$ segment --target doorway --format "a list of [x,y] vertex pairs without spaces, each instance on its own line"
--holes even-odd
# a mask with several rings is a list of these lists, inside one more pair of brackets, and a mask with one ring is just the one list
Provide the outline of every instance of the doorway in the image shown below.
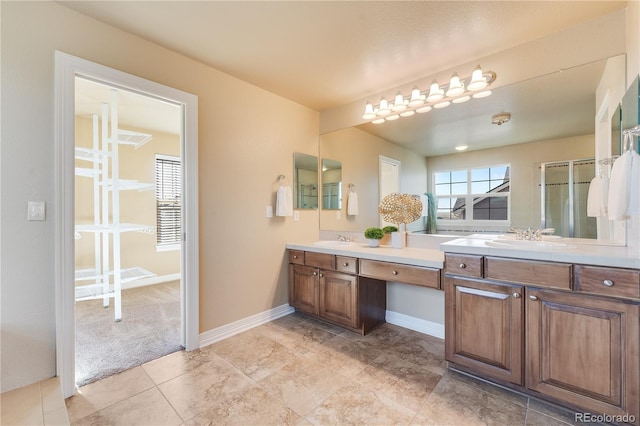
[[[180,216],[181,220],[180,261],[180,323],[181,345],[188,350],[199,348],[198,311],[198,267],[197,172],[197,97],[193,95],[60,52],[56,52],[56,133],[55,137],[56,153],[56,243],[55,252],[56,274],[55,278],[56,294],[56,334],[57,374],[60,378],[64,397],[71,396],[75,391],[75,277],[75,240],[77,236],[75,222],[75,102],[75,85],[77,77],[106,85],[113,89],[137,94],[175,105],[179,111],[181,127],[180,156],[182,163],[181,180],[182,187]],[[114,324],[118,318],[116,294],[110,294],[109,303],[114,309]],[[116,293],[116,282],[110,281],[109,293]],[[117,269],[116,258],[112,253],[110,268]],[[112,207],[118,200],[111,195],[109,203]],[[117,246],[111,236],[111,247]],[[113,189],[114,181],[106,183]],[[108,303],[101,296],[100,303]],[[113,218],[113,211],[108,214]],[[122,279],[120,285],[122,291]]]

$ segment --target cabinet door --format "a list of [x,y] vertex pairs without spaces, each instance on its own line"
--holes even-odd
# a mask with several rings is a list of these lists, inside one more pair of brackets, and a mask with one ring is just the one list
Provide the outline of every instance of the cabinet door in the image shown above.
[[357,327],[357,277],[347,274],[329,271],[321,271],[320,278],[320,316],[332,322],[350,327]]
[[640,368],[639,337],[639,310],[637,305],[602,298],[535,289],[528,289],[527,294],[527,386],[531,389],[595,412],[617,415],[631,414],[638,418]]
[[523,381],[522,365],[523,357],[523,310],[522,287],[489,283],[470,279],[447,277],[445,281],[445,301],[446,305],[445,340],[446,360],[468,368],[481,375],[506,381],[521,385]]
[[318,296],[318,286],[319,280],[318,273],[318,269],[312,267],[299,265],[290,265],[289,290],[289,303],[298,310],[304,312],[316,315],[319,313]]

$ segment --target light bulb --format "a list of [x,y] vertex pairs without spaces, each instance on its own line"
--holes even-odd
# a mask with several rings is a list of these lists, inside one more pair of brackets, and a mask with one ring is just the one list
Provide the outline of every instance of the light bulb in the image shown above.
[[394,112],[401,111],[405,110],[407,107],[404,100],[403,96],[400,92],[395,96],[393,108],[392,109]]
[[451,97],[457,96],[463,93],[464,93],[464,84],[461,82],[457,73],[454,73],[450,80],[449,88],[446,93],[446,96]]
[[402,117],[409,117],[415,114],[415,111],[413,110],[406,110],[408,111],[404,111],[399,114]]
[[376,116],[373,105],[369,102],[366,103],[364,115],[362,117],[363,119],[368,120],[374,119]]
[[449,101],[445,101],[443,102],[437,103],[433,105],[434,108],[439,109],[444,108],[450,105],[450,103]]
[[416,112],[422,114],[420,113],[425,113],[431,111],[432,107],[428,105],[426,105],[422,107],[416,109]]
[[391,111],[389,104],[386,98],[381,98],[377,114],[380,115],[386,115],[390,113]]
[[426,100],[431,103],[436,102],[440,100],[444,97],[444,92],[440,87],[437,82],[433,82],[430,87],[429,95],[427,96]]
[[385,119],[383,118],[379,118],[374,120],[370,123],[377,124],[381,124],[385,122]]
[[408,106],[412,108],[418,107],[424,104],[424,97],[420,92],[419,88],[414,88],[412,91],[411,95]]
[[457,145],[456,147],[455,145],[455,150],[459,151],[463,151],[467,149],[469,147],[466,145]]
[[462,96],[457,98],[455,98],[451,101],[456,104],[461,103],[463,103],[471,99],[471,97],[467,95],[464,95],[466,96]]
[[471,80],[467,87],[469,90],[474,91],[480,90],[486,88],[488,84],[480,66],[479,66],[473,71]]
[[485,90],[487,91],[477,92],[472,95],[473,98],[483,98],[488,96],[492,94],[493,93],[489,90]]
[[385,117],[385,120],[389,121],[393,121],[398,119],[401,117],[397,114],[392,114],[394,115],[389,115]]

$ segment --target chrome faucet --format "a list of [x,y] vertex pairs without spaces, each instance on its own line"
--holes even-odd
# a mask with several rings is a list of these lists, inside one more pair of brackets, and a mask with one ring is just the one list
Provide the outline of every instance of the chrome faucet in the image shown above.
[[350,237],[341,234],[337,234],[337,237],[338,241],[346,242],[350,242],[351,241]]

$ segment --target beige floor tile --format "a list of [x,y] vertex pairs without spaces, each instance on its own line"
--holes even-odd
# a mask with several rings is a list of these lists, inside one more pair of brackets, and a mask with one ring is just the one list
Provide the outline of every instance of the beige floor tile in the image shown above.
[[66,408],[63,408],[45,413],[44,414],[44,426],[66,426],[70,425],[70,423]]
[[157,388],[153,388],[139,394],[101,410],[98,412],[74,422],[73,425],[147,425],[151,426],[174,425],[178,425],[182,424],[182,420]]
[[190,351],[178,351],[155,360],[143,364],[142,367],[155,384],[159,384],[179,376],[200,366],[210,361],[210,355],[207,348]]
[[308,422],[315,425],[396,425],[408,424],[414,417],[415,413],[380,395],[360,384],[352,384],[342,388],[323,401],[324,402],[305,417]]
[[525,423],[525,426],[566,426],[570,424],[548,416],[534,410],[528,410]]
[[62,408],[66,408],[59,379],[58,377],[53,377],[44,381],[40,382],[40,387],[42,402],[42,408],[44,413],[56,411]]
[[292,351],[276,341],[260,335],[257,331],[253,331],[236,335],[210,346],[210,350],[227,361],[253,380],[259,380],[276,371],[292,361],[296,358]]
[[254,331],[279,343],[297,353],[303,354],[308,352],[311,348],[318,344],[324,343],[337,335],[320,327],[317,322],[307,321],[299,321],[298,323],[289,325],[288,327],[284,327],[277,325],[267,324],[256,329]]
[[575,420],[575,414],[573,411],[545,402],[532,398],[530,398],[528,406],[529,410],[529,413],[534,412],[540,413],[560,421],[564,423],[574,425],[578,423]]
[[137,367],[79,388],[76,394],[66,400],[66,405],[71,422],[96,412],[104,408],[138,394],[153,387],[153,382],[141,367]]
[[441,379],[441,375],[436,374],[426,369],[401,359],[393,355],[382,354],[377,358],[359,374],[355,377],[359,382],[404,406],[416,412],[425,404],[426,400]]
[[338,336],[320,345],[315,346],[307,353],[304,356],[325,366],[342,375],[349,377],[354,377],[366,368],[368,364],[380,355],[380,351],[369,348],[357,342],[351,341],[341,336]]
[[273,425],[295,425],[301,418],[296,413],[261,389],[256,387],[237,394],[228,399],[211,404],[208,410],[186,422],[185,425],[258,425],[262,426]]
[[457,425],[461,424],[468,425],[484,424],[489,425],[520,425],[524,424],[526,412],[526,404],[517,404],[508,399],[496,395],[471,384],[456,374],[446,373],[435,388],[418,414],[426,423],[441,425],[452,424]]
[[255,386],[254,382],[248,378],[227,362],[213,353],[210,353],[211,361],[180,376],[163,383],[157,386],[183,420],[187,420],[209,409],[212,405],[224,400]]
[[41,398],[40,383],[36,383],[7,392],[0,395],[1,414],[0,419],[1,425],[41,425],[44,423]]
[[283,402],[301,416],[304,416],[321,403],[329,395],[350,382],[347,378],[313,361],[304,358],[300,358],[260,381],[259,386],[273,396]]

